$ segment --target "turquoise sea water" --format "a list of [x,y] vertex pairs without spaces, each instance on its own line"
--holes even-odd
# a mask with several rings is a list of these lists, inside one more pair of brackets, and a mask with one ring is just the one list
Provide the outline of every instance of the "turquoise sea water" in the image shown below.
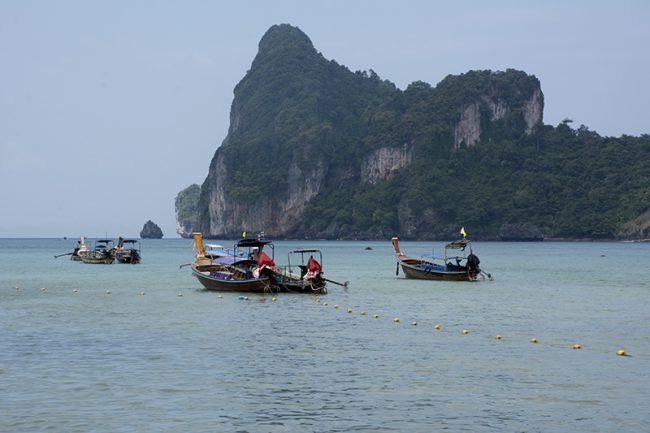
[[[495,277],[493,282],[453,283],[408,280],[396,275],[391,242],[276,241],[276,262],[283,262],[288,250],[300,247],[322,248],[327,278],[351,284],[347,290],[330,283],[327,295],[256,295],[245,301],[236,294],[206,292],[182,265],[192,259],[191,240],[143,240],[142,265],[87,265],[52,256],[72,250],[77,239],[0,239],[0,432],[494,432],[650,432],[650,243],[473,243],[483,268]],[[413,256],[441,252],[443,242],[401,242],[402,250]],[[632,356],[615,355],[620,348]]]

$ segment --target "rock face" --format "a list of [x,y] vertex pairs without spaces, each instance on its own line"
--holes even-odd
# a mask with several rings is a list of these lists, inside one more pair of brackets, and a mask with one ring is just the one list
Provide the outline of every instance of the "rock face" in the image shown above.
[[476,102],[469,105],[462,110],[460,114],[460,117],[454,129],[454,149],[459,149],[463,143],[464,144],[469,147],[474,145],[480,138],[481,133],[480,120],[481,122],[479,104]]
[[530,98],[524,102],[523,114],[526,124],[526,133],[531,134],[536,127],[541,125],[543,120],[543,106],[544,108],[543,95],[540,88],[535,88]]
[[179,235],[184,238],[190,238],[192,233],[198,229],[198,204],[201,190],[199,186],[194,184],[179,192],[175,200],[176,230]]
[[[211,161],[207,177],[199,189],[183,190],[177,198],[177,233],[188,237],[192,231],[201,231],[207,237],[237,236],[243,231],[263,231],[270,237],[323,237],[330,238],[383,237],[391,234],[387,226],[399,227],[408,236],[416,236],[438,221],[439,211],[431,206],[424,208],[408,199],[408,195],[396,197],[393,191],[405,191],[405,172],[415,178],[429,167],[419,161],[435,161],[436,153],[476,146],[499,135],[505,129],[515,136],[527,135],[542,122],[543,96],[538,80],[520,71],[509,70],[505,72],[473,71],[457,76],[449,76],[434,88],[424,82],[416,82],[403,92],[373,72],[352,72],[345,67],[324,58],[313,46],[309,38],[297,28],[284,24],[271,27],[261,39],[258,52],[248,72],[235,88],[228,134]],[[380,207],[367,216],[356,204],[368,202]],[[198,196],[195,213],[190,207],[188,196]],[[372,190],[375,198],[363,197],[366,189]]]
[[319,53],[301,30],[286,24],[271,27],[262,38],[251,67],[234,89],[228,134],[212,158],[205,181],[180,192],[176,201],[177,232],[185,237],[198,230],[206,237],[238,237],[243,230],[252,234],[262,230],[271,238],[387,239],[394,234],[406,239],[449,239],[458,235],[459,226],[465,226],[475,239],[532,240],[551,239],[646,239],[649,234],[648,216],[636,217],[647,211],[649,137],[603,137],[583,126],[573,131],[568,118],[556,127],[543,124],[544,97],[538,78],[521,71],[472,71],[446,77],[434,86],[417,80],[403,91],[371,70],[354,72]]
[[161,239],[163,236],[163,232],[155,223],[150,220],[148,220],[144,225],[140,233],[140,237],[143,239]]
[[201,231],[212,237],[229,236],[235,236],[246,230],[263,230],[267,235],[276,236],[284,234],[287,228],[297,224],[307,202],[317,194],[323,181],[324,173],[323,165],[319,160],[309,165],[308,169],[301,168],[293,162],[286,172],[288,187],[286,191],[274,191],[268,195],[257,198],[253,203],[245,201],[241,202],[234,199],[229,195],[226,188],[229,171],[222,155],[218,154],[214,162],[215,169],[211,170],[206,183],[210,184],[213,188],[206,188],[204,204],[207,200],[209,219],[202,219]]
[[[199,204],[199,228],[206,236],[217,237],[238,235],[243,231],[263,231],[270,236],[284,236],[300,224],[306,206],[321,190],[333,170],[320,146],[327,146],[335,122],[329,122],[325,119],[304,119],[319,107],[313,96],[314,92],[327,92],[328,80],[305,81],[307,77],[318,73],[319,66],[333,74],[351,73],[337,64],[328,62],[315,50],[308,37],[297,28],[286,25],[272,27],[260,41],[258,53],[249,72],[236,87],[231,110],[231,121],[228,135],[214,156],[206,180],[202,186]],[[345,176],[341,170],[337,175]]]
[[543,118],[543,95],[540,88],[532,86],[526,89],[525,97],[507,100],[495,88],[488,88],[486,93],[476,95],[475,99],[459,109],[459,118],[454,129],[454,148],[458,149],[463,145],[471,147],[482,139],[482,124],[485,125],[514,117],[524,118],[526,135],[532,133],[535,127],[542,124]]
[[650,240],[650,210],[649,210],[634,219],[622,225],[622,226],[616,235],[617,239],[624,240],[646,241]]
[[408,144],[397,147],[383,147],[373,152],[363,160],[361,167],[361,177],[362,181],[373,185],[378,183],[379,181],[388,179],[396,172],[402,168],[407,166],[411,163],[413,155],[413,146]]

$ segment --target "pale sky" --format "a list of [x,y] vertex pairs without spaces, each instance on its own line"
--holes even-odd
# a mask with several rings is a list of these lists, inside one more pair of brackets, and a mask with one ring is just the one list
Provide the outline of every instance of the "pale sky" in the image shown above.
[[333,59],[353,71],[370,69],[403,89],[416,79],[435,85],[447,75],[475,69],[519,69],[539,77],[545,97],[544,124],[556,125],[566,118],[606,136],[650,134],[650,2],[644,1],[352,1],[178,1],[0,0],[0,237],[137,236],[148,218],[159,225],[167,238],[175,237],[174,198],[183,187],[204,181],[212,156],[227,134],[234,87],[249,69],[261,37],[271,25],[285,23],[299,27],[327,59]]

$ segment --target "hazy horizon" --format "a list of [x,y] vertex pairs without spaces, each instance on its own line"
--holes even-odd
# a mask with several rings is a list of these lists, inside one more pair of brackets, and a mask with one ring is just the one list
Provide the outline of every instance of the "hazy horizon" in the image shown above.
[[512,0],[488,3],[476,1],[459,3],[366,1],[317,4],[295,1],[272,3],[258,1],[224,5],[217,2],[131,2],[0,0],[0,47],[4,56],[0,76],[0,187],[0,237],[137,237],[145,222],[150,219],[162,228],[165,238],[176,238],[174,200],[178,192],[191,184],[204,182],[212,156],[227,134],[233,89],[250,67],[262,35],[274,24],[286,23],[299,27],[327,59],[332,59],[354,71],[371,69],[403,90],[416,79],[435,85],[446,76],[478,69],[504,70],[512,67],[539,77],[545,98],[544,124],[556,125],[566,118],[572,119],[574,128],[584,125],[604,136],[649,134],[650,64],[646,46],[650,39],[650,4],[642,1],[521,3]]

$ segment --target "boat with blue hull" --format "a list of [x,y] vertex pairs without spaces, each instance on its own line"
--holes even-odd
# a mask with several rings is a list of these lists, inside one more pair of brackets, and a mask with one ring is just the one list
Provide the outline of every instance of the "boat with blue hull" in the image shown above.
[[479,267],[480,261],[478,257],[473,253],[470,240],[464,238],[450,242],[445,247],[445,252],[444,257],[435,258],[434,256],[417,258],[405,255],[400,249],[397,237],[393,237],[392,242],[396,256],[397,262],[396,274],[399,274],[400,266],[406,278],[430,280],[453,281],[475,281],[486,278],[491,280],[492,276],[483,272]]

